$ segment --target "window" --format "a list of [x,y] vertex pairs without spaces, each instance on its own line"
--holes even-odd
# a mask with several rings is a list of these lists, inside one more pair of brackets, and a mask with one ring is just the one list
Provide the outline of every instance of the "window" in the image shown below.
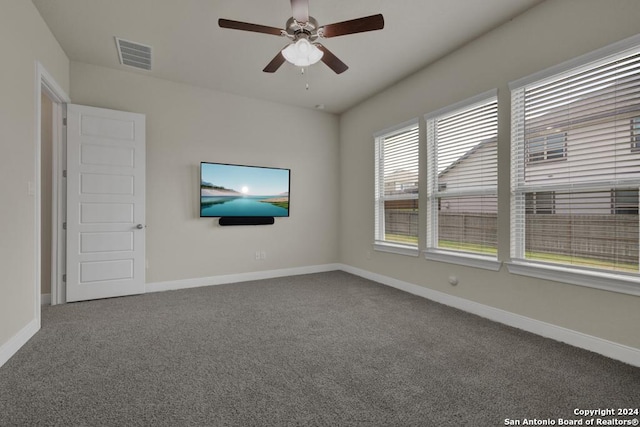
[[[512,102],[511,256],[515,264],[567,272],[567,277],[578,273],[596,275],[614,280],[629,280],[629,274],[637,278],[639,270],[639,252],[638,193],[640,185],[640,158],[633,152],[640,148],[638,138],[640,103],[637,89],[640,85],[640,46],[628,43],[593,54],[546,72],[544,78],[539,74],[511,84]],[[632,150],[629,149],[630,122]]]
[[525,210],[527,214],[551,214],[555,213],[555,192],[531,192],[525,194]]
[[640,117],[634,117],[631,121],[631,143],[632,151],[640,151]]
[[451,251],[460,255],[466,253],[497,258],[497,91],[494,90],[430,114],[426,115],[428,156],[427,169],[428,178],[427,251]]
[[639,198],[638,189],[616,189],[611,192],[612,201],[612,214],[621,215],[638,215],[638,208]]
[[566,133],[558,133],[541,136],[533,137],[526,142],[527,156],[527,160],[530,162],[534,162],[546,160],[555,160],[564,159],[567,157],[566,146]]
[[418,236],[418,178],[419,174],[418,163],[419,135],[418,119],[412,121],[382,132],[375,135],[376,148],[375,207],[375,239],[378,249],[387,250],[391,247],[399,247],[414,248],[417,254]]

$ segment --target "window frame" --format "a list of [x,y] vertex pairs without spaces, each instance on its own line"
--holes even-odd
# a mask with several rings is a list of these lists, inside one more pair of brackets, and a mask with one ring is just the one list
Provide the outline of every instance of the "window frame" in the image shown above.
[[[527,149],[526,160],[530,165],[539,164],[543,164],[549,162],[562,161],[567,159],[567,132],[559,132],[536,137],[533,139],[538,139],[541,141],[535,141],[542,143],[542,150],[537,151],[533,155],[531,149],[531,142],[530,140]],[[550,149],[549,146],[552,139],[557,138],[562,146],[561,148]],[[562,150],[561,156],[556,156],[554,153],[552,158],[549,152]]]
[[633,152],[640,152],[640,116],[636,117],[630,118],[630,128],[631,150]]
[[[599,63],[605,63],[611,58],[621,56],[628,52],[637,52],[640,47],[640,34],[618,42],[509,83],[512,104],[511,111],[511,217],[510,221],[511,231],[511,260],[505,263],[510,273],[611,291],[640,296],[640,273],[611,272],[572,265],[552,264],[524,259],[524,236],[519,236],[516,229],[520,221],[524,221],[525,204],[524,199],[524,188],[518,188],[517,181],[518,170],[515,166],[516,146],[516,141],[521,141],[524,136],[524,118],[517,115],[515,108],[518,102],[524,102],[524,90],[527,85],[540,84],[546,79],[557,78],[575,73],[581,67],[585,69],[595,67]],[[631,151],[640,151],[640,144],[636,147],[634,143],[639,142],[634,134],[634,122],[635,118],[631,118]],[[524,235],[525,227],[520,227]],[[522,167],[528,162],[521,162]],[[555,191],[563,188],[554,188]]]
[[[525,193],[525,214],[556,214],[555,199],[555,191],[539,191],[533,192]],[[549,201],[548,206],[544,206],[544,203],[539,202]],[[541,203],[543,207],[539,206]]]
[[[475,188],[456,190],[452,193],[447,193],[446,188],[447,183],[438,182],[437,148],[435,137],[435,122],[439,119],[467,111],[484,104],[495,102],[497,115],[498,89],[493,89],[424,115],[427,130],[427,173],[428,177],[427,194],[427,248],[423,251],[425,259],[475,267],[494,271],[498,271],[502,263],[498,261],[497,250],[495,255],[487,255],[474,252],[438,247],[438,220],[441,201],[451,197],[498,196],[497,187],[497,179],[494,185],[481,188]],[[498,128],[496,115],[496,134]]]
[[385,138],[400,134],[413,129],[418,128],[418,138],[416,142],[417,148],[416,154],[418,166],[419,164],[420,129],[418,117],[380,131],[374,134],[375,150],[375,170],[374,221],[374,239],[373,248],[377,251],[410,256],[419,256],[419,245],[420,233],[416,233],[418,241],[415,245],[385,240],[385,202],[392,200],[415,200],[419,204],[419,197],[420,187],[418,181],[418,191],[413,193],[407,193],[404,197],[397,195],[390,197],[385,196],[384,191],[385,183],[382,171],[384,166],[383,159],[383,146]]
[[[638,189],[626,189],[620,188],[611,190],[611,213],[615,215],[638,215],[639,211],[639,193]],[[632,200],[632,203],[627,202],[631,196]]]

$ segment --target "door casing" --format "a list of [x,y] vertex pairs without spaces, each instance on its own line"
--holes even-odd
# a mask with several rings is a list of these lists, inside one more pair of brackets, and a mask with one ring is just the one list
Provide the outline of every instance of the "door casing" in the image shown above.
[[36,102],[36,126],[35,151],[36,155],[34,191],[36,216],[35,221],[35,246],[36,250],[35,275],[35,296],[34,309],[39,328],[40,322],[41,290],[41,242],[42,232],[40,224],[42,215],[41,196],[42,191],[41,184],[41,140],[42,134],[41,129],[42,113],[41,97],[43,93],[52,101],[53,111],[53,129],[52,133],[53,159],[51,183],[52,197],[52,245],[51,252],[52,256],[51,271],[51,305],[65,303],[64,287],[62,281],[65,271],[65,236],[62,226],[64,219],[65,184],[62,175],[65,165],[65,158],[64,143],[66,136],[66,132],[63,122],[65,115],[65,105],[70,102],[70,98],[40,62],[36,62],[36,80],[35,84]]

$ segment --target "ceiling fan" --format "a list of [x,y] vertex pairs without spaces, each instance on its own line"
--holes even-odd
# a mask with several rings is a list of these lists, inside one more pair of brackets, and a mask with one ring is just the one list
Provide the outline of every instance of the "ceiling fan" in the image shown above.
[[285,29],[219,18],[218,25],[223,28],[255,32],[286,37],[292,41],[281,50],[263,70],[264,72],[273,73],[286,61],[301,67],[309,66],[321,60],[338,75],[347,70],[349,67],[324,46],[317,41],[318,38],[327,38],[382,29],[384,25],[384,20],[382,14],[374,15],[327,25],[319,26],[316,20],[309,15],[309,0],[291,0],[292,16],[286,21]]

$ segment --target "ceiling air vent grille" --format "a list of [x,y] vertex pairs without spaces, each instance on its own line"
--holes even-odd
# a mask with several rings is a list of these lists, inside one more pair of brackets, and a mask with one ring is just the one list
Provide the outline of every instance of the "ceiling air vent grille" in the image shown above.
[[152,48],[142,44],[121,39],[117,37],[115,37],[120,61],[121,64],[145,70],[151,70],[151,54]]

